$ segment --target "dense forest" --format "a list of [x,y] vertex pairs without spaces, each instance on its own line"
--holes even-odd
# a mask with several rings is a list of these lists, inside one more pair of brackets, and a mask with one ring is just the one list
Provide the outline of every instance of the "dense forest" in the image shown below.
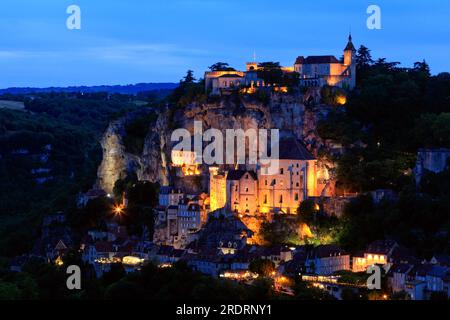
[[[99,140],[109,122],[131,111],[146,108],[157,109],[162,96],[153,93],[139,96],[99,93],[42,93],[29,95],[3,95],[2,100],[24,101],[24,110],[0,109],[0,183],[0,256],[13,256],[29,251],[37,234],[43,215],[68,210],[75,205],[77,193],[86,191],[93,186],[96,176],[96,171],[102,156]],[[140,131],[130,127],[131,134]]]

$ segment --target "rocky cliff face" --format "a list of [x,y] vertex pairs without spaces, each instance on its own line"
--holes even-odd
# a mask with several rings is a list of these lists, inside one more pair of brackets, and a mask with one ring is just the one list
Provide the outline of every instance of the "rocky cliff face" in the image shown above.
[[133,173],[141,180],[158,181],[162,183],[167,183],[166,161],[161,151],[164,146],[161,142],[164,137],[164,117],[159,117],[157,121],[149,126],[149,131],[146,137],[142,155],[137,155],[127,152],[123,139],[126,134],[126,125],[135,118],[143,115],[142,111],[130,114],[125,117],[110,123],[100,142],[103,153],[103,159],[98,169],[97,176],[96,188],[103,189],[108,193],[112,193],[114,185],[117,180],[125,178],[128,174]]
[[108,127],[100,142],[103,153],[103,159],[97,173],[97,178],[96,187],[104,190],[108,193],[112,193],[115,182],[120,179],[124,178],[129,170],[133,170],[139,163],[139,159],[126,152],[122,139],[125,133],[123,120],[119,120],[111,123]]
[[285,95],[272,95],[268,101],[264,102],[249,98],[223,97],[214,103],[200,104],[194,103],[181,110],[161,112],[156,123],[151,124],[145,140],[143,151],[141,155],[135,155],[128,153],[123,143],[123,139],[127,122],[139,115],[131,114],[124,118],[110,124],[101,141],[103,152],[103,160],[98,170],[98,176],[97,187],[104,189],[108,193],[112,192],[115,181],[125,177],[127,173],[134,172],[139,179],[159,182],[164,185],[173,182],[169,173],[170,152],[172,145],[170,139],[173,128],[185,128],[193,133],[194,121],[202,121],[203,129],[214,128],[221,130],[224,134],[226,129],[243,129],[274,128],[293,132],[295,136],[305,141],[313,154],[317,155],[317,148],[323,145],[315,130],[318,121],[326,112],[326,107],[311,109],[305,107],[301,96]]

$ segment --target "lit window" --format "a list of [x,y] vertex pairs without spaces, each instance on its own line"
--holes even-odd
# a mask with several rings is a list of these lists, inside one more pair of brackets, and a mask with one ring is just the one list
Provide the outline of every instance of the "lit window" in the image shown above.
[[369,261],[370,260],[372,260],[372,255],[370,253],[368,256]]

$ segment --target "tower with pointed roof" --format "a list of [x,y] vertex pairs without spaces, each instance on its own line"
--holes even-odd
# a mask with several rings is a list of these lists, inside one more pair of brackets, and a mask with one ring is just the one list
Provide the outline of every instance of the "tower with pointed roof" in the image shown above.
[[348,42],[344,50],[344,64],[347,68],[346,72],[349,76],[350,83],[350,87],[353,88],[356,84],[356,50],[352,42],[352,37],[349,33]]
[[352,42],[352,37],[349,33],[348,42],[345,48],[344,49],[344,65],[348,65],[347,66],[351,65],[354,60],[355,60],[354,58],[356,51],[356,50]]

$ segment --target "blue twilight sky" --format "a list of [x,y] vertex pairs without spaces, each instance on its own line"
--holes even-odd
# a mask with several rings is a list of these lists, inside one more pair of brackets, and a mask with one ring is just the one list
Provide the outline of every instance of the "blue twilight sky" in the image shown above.
[[[406,66],[423,59],[430,63],[432,74],[450,70],[450,0],[314,0],[63,0],[1,0],[0,5],[0,88],[15,86],[51,86],[121,84],[144,82],[177,82],[188,68],[193,69],[198,78],[208,66],[218,61],[224,61],[237,68],[243,68],[246,61],[251,61],[255,51],[258,61],[279,61],[284,65],[292,65],[297,55],[311,55],[332,54],[339,58],[346,43],[347,36],[350,29],[356,46],[363,44],[370,48],[374,57],[385,57],[389,60],[400,61]],[[68,30],[66,26],[66,8],[72,4],[80,5],[82,13],[82,30]],[[371,4],[380,5],[382,12],[382,30],[369,30],[366,26],[366,9]]]

